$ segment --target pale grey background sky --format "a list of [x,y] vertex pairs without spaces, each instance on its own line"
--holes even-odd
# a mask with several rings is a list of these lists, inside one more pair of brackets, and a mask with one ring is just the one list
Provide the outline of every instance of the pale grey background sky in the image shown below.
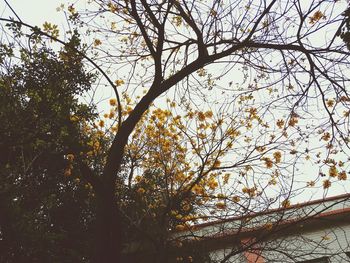
[[[6,0],[12,6],[23,21],[24,22],[29,22],[38,25],[42,25],[46,21],[50,21],[57,24],[62,25],[64,21],[64,17],[62,17],[62,13],[57,13],[56,8],[62,3],[67,5],[68,1],[62,0]],[[11,13],[4,0],[0,0],[0,8],[1,6],[2,17],[10,16],[15,17]]]

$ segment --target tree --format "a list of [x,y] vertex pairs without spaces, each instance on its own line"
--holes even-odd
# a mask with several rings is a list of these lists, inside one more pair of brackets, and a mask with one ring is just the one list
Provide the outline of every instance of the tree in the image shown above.
[[348,49],[350,49],[350,6],[344,13],[344,17],[345,17],[343,25],[344,25],[344,27],[340,27],[339,32],[338,32],[341,37],[343,40],[347,45]]
[[[102,120],[99,130],[105,131],[110,139],[106,156],[93,155],[95,162],[84,162],[86,155],[81,155],[77,161],[87,164],[81,167],[81,172],[92,186],[96,195],[97,232],[96,237],[96,262],[119,262],[124,246],[131,242],[123,232],[127,224],[140,236],[145,228],[160,251],[167,251],[169,245],[169,230],[189,227],[184,222],[246,214],[252,211],[264,211],[274,206],[289,207],[290,199],[306,187],[320,185],[327,191],[331,184],[346,179],[348,148],[349,95],[346,86],[349,82],[347,71],[349,59],[345,46],[336,36],[337,27],[344,21],[336,1],[303,2],[299,1],[193,1],[112,1],[96,0],[91,3],[87,12],[79,12],[74,5],[68,6],[67,13],[73,26],[91,36],[90,52],[85,58],[98,70],[115,92],[116,99],[111,102],[115,108],[113,129]],[[40,30],[17,20],[17,24],[29,26],[35,34],[48,37],[61,43],[53,26],[48,24]],[[304,160],[315,163],[317,172],[310,178],[301,178],[300,168]],[[168,111],[161,110],[151,104],[166,94],[171,99]],[[161,231],[160,240],[154,240],[154,229]],[[163,254],[152,262],[160,262],[167,260]],[[239,71],[241,76],[233,79],[230,74]],[[144,191],[150,194],[142,198],[138,195]],[[296,185],[295,181],[308,181]],[[327,35],[322,41],[319,35]],[[182,121],[185,117],[191,120]]]
[[[72,117],[90,121],[94,119],[92,108],[77,101],[76,96],[89,89],[94,76],[84,70],[81,57],[67,48],[61,50],[59,56],[44,45],[40,39],[35,39],[31,50],[17,47],[15,43],[1,44],[0,106],[1,110],[0,119],[2,124],[0,129],[2,137],[0,145],[1,158],[0,197],[0,245],[2,262],[35,262],[57,262],[58,258],[66,262],[74,260],[81,261],[84,254],[88,254],[91,224],[95,216],[90,211],[93,206],[89,191],[80,183],[79,174],[71,175],[72,152],[84,150],[87,139],[83,136],[80,125]],[[79,42],[76,35],[69,43],[73,46],[78,46]],[[76,238],[85,238],[85,244]],[[16,52],[21,54],[18,62]]]

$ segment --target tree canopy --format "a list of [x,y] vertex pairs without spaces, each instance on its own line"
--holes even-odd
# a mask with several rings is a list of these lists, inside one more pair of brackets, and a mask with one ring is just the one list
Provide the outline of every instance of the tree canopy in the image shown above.
[[[203,222],[266,211],[272,208],[288,208],[295,197],[307,189],[318,189],[326,194],[330,187],[347,181],[349,150],[349,55],[346,44],[338,37],[347,20],[342,14],[344,7],[337,1],[191,1],[120,1],[90,0],[86,10],[80,9],[78,3],[58,7],[58,11],[65,13],[70,30],[62,34],[57,26],[47,22],[40,28],[17,19],[0,18],[2,22],[11,23],[12,34],[29,39],[31,44],[25,49],[2,44],[2,122],[5,136],[1,146],[6,154],[1,167],[2,192],[11,205],[1,205],[13,212],[18,209],[34,218],[41,215],[45,218],[40,225],[43,233],[51,233],[47,215],[55,212],[58,217],[76,211],[65,218],[57,219],[58,225],[73,220],[72,225],[62,225],[62,231],[77,231],[77,238],[95,242],[95,257],[91,258],[88,251],[80,252],[80,260],[99,262],[130,262],[132,256],[150,258],[150,262],[171,262],[181,258],[203,262],[210,259],[206,253],[198,255],[192,250],[183,252],[180,241],[174,233],[190,231],[195,225]],[[19,58],[18,63],[8,67],[9,56]],[[63,45],[56,53],[44,45]],[[0,231],[4,236],[6,224],[2,222]],[[80,44],[79,35],[84,35],[84,43]],[[271,223],[279,224],[280,220],[271,219]],[[29,200],[38,211],[34,213]],[[231,256],[239,253],[232,248]],[[24,219],[10,220],[21,223]],[[53,233],[60,235],[60,229]],[[4,243],[13,249],[14,245]],[[341,37],[346,41],[344,32]]]
[[[83,187],[79,187],[79,177],[71,178],[70,162],[72,157],[69,153],[84,150],[87,139],[82,133],[80,125],[72,120],[72,116],[92,121],[94,117],[91,106],[78,102],[77,96],[90,89],[94,76],[84,70],[81,57],[72,55],[68,60],[61,59],[69,50],[62,49],[59,56],[42,44],[30,51],[16,47],[13,43],[9,44],[1,43],[1,61],[0,92],[1,110],[0,119],[2,124],[0,129],[2,138],[0,146],[1,160],[0,194],[1,262],[25,262],[30,258],[32,262],[57,262],[61,260],[81,260],[81,253],[86,254],[88,250],[87,244],[83,245],[76,237],[89,239],[90,222],[94,216],[91,212],[89,192]],[[17,59],[17,51],[21,57]]]

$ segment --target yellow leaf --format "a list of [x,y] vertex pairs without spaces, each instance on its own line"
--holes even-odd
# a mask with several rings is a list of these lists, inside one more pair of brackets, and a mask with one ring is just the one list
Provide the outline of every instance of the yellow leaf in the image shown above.
[[117,87],[123,85],[124,83],[125,82],[121,79],[119,79],[115,81],[115,84]]

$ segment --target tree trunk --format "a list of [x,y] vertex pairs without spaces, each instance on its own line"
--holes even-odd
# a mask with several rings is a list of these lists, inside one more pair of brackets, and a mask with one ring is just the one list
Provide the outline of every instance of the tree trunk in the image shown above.
[[123,239],[122,234],[122,227],[120,215],[116,204],[115,199],[113,194],[109,193],[109,195],[97,195],[96,233],[95,246],[95,254],[94,263],[121,263],[121,256]]

